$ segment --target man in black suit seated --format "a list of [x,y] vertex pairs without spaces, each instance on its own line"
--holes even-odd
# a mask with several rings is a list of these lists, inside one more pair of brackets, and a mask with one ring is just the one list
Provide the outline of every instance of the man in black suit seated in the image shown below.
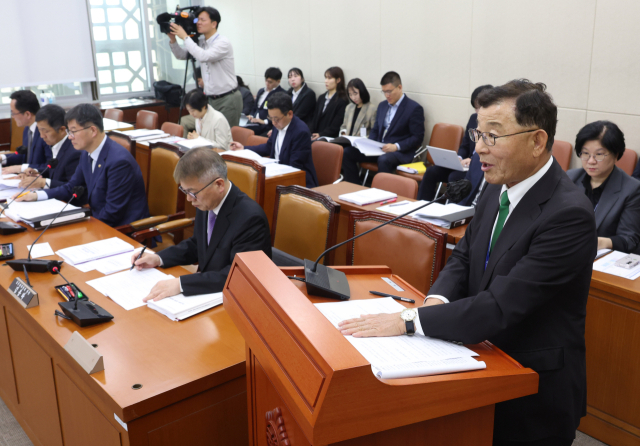
[[359,162],[377,162],[379,172],[394,173],[398,165],[409,163],[413,160],[416,151],[423,142],[425,130],[424,108],[404,94],[400,76],[397,72],[390,71],[383,76],[380,83],[383,93],[387,99],[379,104],[375,123],[369,135],[369,139],[384,143],[382,150],[386,153],[378,157],[368,157],[352,146],[345,146],[342,165],[345,182],[359,183]]
[[531,368],[539,374],[539,389],[535,394],[496,404],[494,422],[494,446],[570,446],[582,416],[586,416],[586,384],[585,329],[586,306],[597,242],[593,208],[583,192],[574,185],[551,155],[557,119],[557,109],[543,84],[535,84],[525,80],[515,80],[479,94],[478,127],[473,136],[488,186],[482,195],[474,217],[461,241],[455,248],[419,310],[409,309],[390,315],[372,315],[341,322],[342,333],[357,337],[403,335],[414,331],[432,337],[472,344],[488,340],[511,356],[523,366]]
[[270,67],[265,71],[265,87],[260,89],[257,94],[255,105],[250,115],[248,115],[250,125],[246,126],[250,129],[254,131],[256,135],[266,135],[272,128],[272,124],[268,117],[268,102],[272,95],[276,93],[285,91],[280,85],[282,74],[280,68]]
[[158,282],[143,301],[155,301],[182,293],[186,296],[218,292],[222,291],[235,253],[262,250],[271,258],[271,241],[268,221],[262,208],[227,179],[227,165],[218,153],[206,148],[197,148],[189,151],[180,159],[174,172],[174,179],[193,206],[197,208],[194,235],[176,245],[163,250],[157,254],[146,253],[136,261],[137,254],[132,255],[132,261],[138,270],[160,266],[166,268],[178,265],[189,265],[198,263],[198,272],[175,279]]
[[75,150],[70,140],[67,136],[65,122],[65,109],[52,103],[41,108],[37,113],[35,119],[41,137],[48,146],[53,158],[57,160],[57,166],[43,172],[42,177],[36,179],[32,177],[39,175],[37,169],[29,168],[25,171],[25,175],[19,186],[23,188],[30,184],[31,189],[45,189],[54,188],[68,182],[75,172],[80,159],[81,151]]
[[265,157],[275,158],[281,164],[288,165],[306,171],[306,187],[310,188],[318,186],[317,176],[313,162],[312,155],[310,131],[304,122],[292,113],[292,98],[285,92],[273,95],[268,105],[269,118],[273,122],[274,130],[265,144],[245,147],[237,142],[232,142],[230,146],[231,150],[249,149]]

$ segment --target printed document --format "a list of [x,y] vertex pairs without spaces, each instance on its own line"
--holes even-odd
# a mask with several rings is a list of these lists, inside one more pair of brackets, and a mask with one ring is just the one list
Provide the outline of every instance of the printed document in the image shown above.
[[116,237],[111,238],[72,247],[61,249],[55,253],[74,266],[87,262],[128,252],[133,252],[134,246]]

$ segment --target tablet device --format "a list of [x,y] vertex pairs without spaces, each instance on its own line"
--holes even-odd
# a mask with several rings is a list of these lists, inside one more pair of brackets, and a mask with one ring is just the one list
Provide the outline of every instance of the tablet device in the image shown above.
[[469,169],[467,167],[463,167],[460,160],[457,155],[455,151],[433,147],[431,146],[427,146],[430,155],[435,165],[453,170],[460,171],[466,171]]

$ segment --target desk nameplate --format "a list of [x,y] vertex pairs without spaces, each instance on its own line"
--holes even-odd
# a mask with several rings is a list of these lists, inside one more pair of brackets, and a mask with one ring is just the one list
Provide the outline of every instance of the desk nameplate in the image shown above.
[[20,278],[15,278],[9,287],[8,292],[25,308],[31,308],[39,305],[39,301],[37,292]]

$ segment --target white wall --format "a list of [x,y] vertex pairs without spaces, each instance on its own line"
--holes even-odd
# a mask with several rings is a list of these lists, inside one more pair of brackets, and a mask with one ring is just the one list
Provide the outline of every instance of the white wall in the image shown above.
[[[360,77],[370,90],[374,101],[382,101],[378,82],[385,71],[394,70],[402,76],[405,92],[425,108],[427,139],[435,122],[456,123],[464,127],[472,110],[469,101],[470,93],[479,85],[489,83],[497,85],[519,76],[546,83],[559,108],[559,120],[556,138],[574,143],[577,131],[588,122],[606,118],[619,125],[625,134],[628,147],[640,152],[640,40],[637,29],[640,18],[640,2],[635,0],[435,0],[252,0],[205,0],[205,4],[218,7],[222,18],[220,32],[230,38],[234,46],[237,72],[255,93],[263,84],[263,73],[269,66],[277,66],[285,73],[294,65],[302,69],[309,84],[318,94],[324,91],[323,74],[326,68],[335,64],[344,70],[346,78]],[[578,159],[574,155],[573,166],[579,166]]]

